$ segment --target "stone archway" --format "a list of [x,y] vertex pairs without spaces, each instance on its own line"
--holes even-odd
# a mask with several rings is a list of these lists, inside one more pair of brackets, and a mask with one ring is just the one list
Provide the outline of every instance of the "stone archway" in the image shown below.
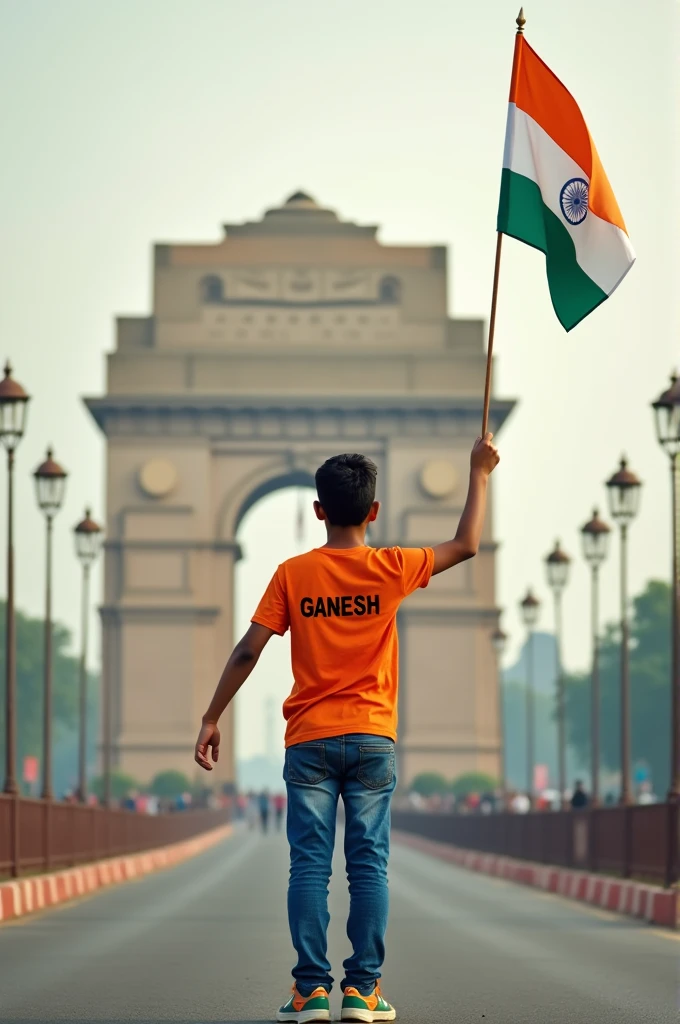
[[[483,322],[450,320],[446,306],[446,251],[441,247],[387,247],[375,239],[376,230],[344,222],[302,194],[252,224],[230,226],[218,245],[155,246],[153,317],[118,320],[118,347],[110,358],[108,394],[86,403],[107,437],[107,539],[105,573],[103,672],[112,714],[114,763],[144,781],[167,766],[190,772],[196,728],[233,641],[233,584],[238,525],[246,511],[266,493],[289,484],[310,484],[318,464],[337,451],[363,451],[377,462],[383,511],[373,543],[426,545],[452,534],[463,501],[469,448],[479,428],[485,359]],[[422,770],[438,770],[451,777],[465,770],[499,771],[499,731],[496,668],[489,635],[497,621],[494,584],[495,547],[489,519],[479,557],[411,598],[401,613],[402,659],[401,737],[402,769],[407,779]],[[233,781],[233,727],[228,719],[218,778]],[[490,425],[497,432],[512,408],[512,402],[493,400]],[[221,302],[205,299],[204,280],[222,281]],[[395,282],[386,297],[384,280]]]
[[[260,500],[269,494],[287,487],[301,486],[314,487],[314,469],[305,467],[294,452],[282,452],[278,459],[271,461],[267,461],[254,472],[228,487],[222,504],[218,511],[216,526],[216,536],[235,540],[240,524],[247,512]],[[231,476],[231,465],[227,470],[227,476]]]

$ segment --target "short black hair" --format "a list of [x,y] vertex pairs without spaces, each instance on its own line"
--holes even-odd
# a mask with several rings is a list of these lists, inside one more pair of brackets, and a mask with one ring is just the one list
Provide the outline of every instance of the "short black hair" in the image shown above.
[[361,525],[367,518],[375,498],[377,467],[372,460],[360,454],[340,454],[329,459],[316,471],[315,478],[318,499],[326,514],[328,522],[332,525],[344,527]]

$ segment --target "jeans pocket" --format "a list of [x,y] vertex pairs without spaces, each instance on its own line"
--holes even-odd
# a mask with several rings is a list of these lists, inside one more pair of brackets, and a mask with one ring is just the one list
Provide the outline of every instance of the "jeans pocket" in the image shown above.
[[326,779],[328,775],[324,743],[302,743],[287,748],[285,756],[284,779],[288,782],[310,785],[315,785]]
[[385,788],[391,785],[394,779],[395,769],[395,753],[394,744],[381,744],[361,745],[359,749],[360,760],[357,778],[365,787],[375,790]]

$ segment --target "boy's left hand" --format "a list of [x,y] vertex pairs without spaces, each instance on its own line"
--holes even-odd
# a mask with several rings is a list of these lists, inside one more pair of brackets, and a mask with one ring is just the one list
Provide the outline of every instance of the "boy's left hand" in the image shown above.
[[500,456],[497,449],[492,443],[493,435],[491,432],[487,432],[484,437],[477,437],[471,453],[471,470],[474,472],[479,472],[488,477],[500,461]]
[[217,763],[219,755],[219,749],[221,738],[219,729],[216,723],[208,723],[204,722],[199,733],[195,748],[195,761],[204,769],[208,771],[213,771],[212,766],[208,758],[208,748],[212,748],[212,761]]

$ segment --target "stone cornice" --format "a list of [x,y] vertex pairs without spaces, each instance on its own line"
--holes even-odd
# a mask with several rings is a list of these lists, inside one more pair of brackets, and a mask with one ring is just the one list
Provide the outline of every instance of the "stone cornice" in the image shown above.
[[[420,437],[426,424],[425,436],[445,436],[468,435],[478,429],[483,411],[480,397],[409,393],[357,395],[235,394],[210,395],[185,393],[176,395],[110,395],[98,398],[85,398],[85,404],[106,436],[165,436],[172,434],[212,439],[231,438],[251,439],[289,436],[289,427],[295,425],[294,439],[344,436],[344,424],[351,420],[352,428],[348,435],[356,438],[359,423],[365,437],[410,435],[415,429]],[[514,400],[497,399],[491,402],[490,427],[497,433],[514,407]]]
[[125,752],[146,752],[150,750],[168,752],[194,752],[194,742],[188,738],[184,740],[171,738],[167,740],[163,738],[163,734],[151,733],[147,736],[137,736],[133,739],[128,739],[123,735],[112,742],[113,749],[120,753]]
[[216,606],[184,605],[108,605],[100,607],[99,612],[104,624],[117,623],[128,620],[140,621],[171,622],[184,622],[193,623],[197,621],[211,622],[221,614],[223,609]]
[[208,550],[215,552],[232,552],[235,561],[239,561],[243,556],[241,545],[237,542],[224,540],[213,540],[209,541],[176,539],[168,540],[145,540],[109,539],[104,542],[104,548],[109,551],[138,550],[202,551]]

